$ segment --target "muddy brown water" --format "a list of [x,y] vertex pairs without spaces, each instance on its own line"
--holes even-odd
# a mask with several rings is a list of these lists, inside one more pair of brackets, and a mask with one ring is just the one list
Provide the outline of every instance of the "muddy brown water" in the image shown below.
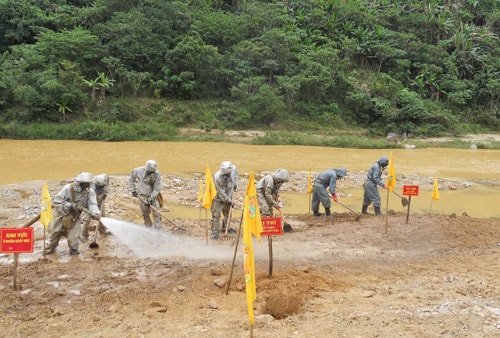
[[[142,166],[149,159],[156,159],[160,172],[189,177],[195,174],[204,173],[206,163],[210,166],[212,172],[216,171],[222,161],[230,160],[238,166],[240,174],[270,170],[283,167],[292,172],[309,170],[317,172],[334,167],[345,167],[353,171],[366,171],[373,162],[383,155],[388,155],[389,150],[354,149],[302,146],[265,146],[210,142],[117,142],[26,140],[10,140],[0,139],[0,155],[2,166],[0,173],[0,184],[4,185],[27,181],[65,179],[75,177],[78,172],[87,171],[95,174],[106,173],[113,175],[128,175],[133,167]],[[394,160],[396,174],[418,175],[442,178],[463,178],[467,180],[488,179],[500,180],[500,151],[491,150],[427,148],[423,149],[390,149]],[[500,198],[499,188],[474,184],[471,188],[452,191],[440,191],[441,199],[433,203],[432,211],[438,213],[458,213],[467,212],[470,216],[481,217],[500,217],[498,202]],[[287,213],[308,213],[307,196],[287,194]],[[430,208],[430,192],[425,191],[412,200],[411,210],[415,212],[428,212]],[[350,189],[341,192],[351,195],[343,200],[344,204],[356,210],[360,209],[363,189]],[[397,211],[405,210],[397,204],[398,199],[393,196],[391,207]],[[349,211],[338,205],[334,207],[340,212]],[[180,207],[177,215],[183,215],[187,211]]]

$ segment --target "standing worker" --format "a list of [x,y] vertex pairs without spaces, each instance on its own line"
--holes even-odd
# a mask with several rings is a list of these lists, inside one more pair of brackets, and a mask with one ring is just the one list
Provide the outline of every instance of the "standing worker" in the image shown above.
[[377,185],[385,189],[385,183],[381,179],[382,174],[384,170],[387,166],[389,162],[388,156],[382,156],[378,161],[372,164],[368,171],[366,180],[363,185],[364,191],[362,210],[362,214],[367,214],[367,209],[370,204],[372,204],[375,211],[375,215],[381,215],[380,205],[381,207],[381,199],[378,190]]
[[[338,202],[338,197],[336,194],[336,181],[346,176],[346,169],[342,168],[338,169],[330,169],[319,173],[314,182],[311,206],[312,211],[314,216],[321,216],[324,214],[319,212],[319,207],[321,203],[325,209],[326,219],[331,219],[331,203],[329,194],[330,194],[335,202]],[[327,187],[329,189],[329,193],[326,191]]]
[[[211,206],[212,220],[212,239],[219,239],[219,235],[220,231],[224,231],[229,221],[228,217],[230,209],[234,207],[233,196],[233,192],[237,190],[238,171],[236,166],[229,161],[225,161],[221,163],[220,170],[217,171],[214,176],[214,181],[217,193]],[[223,213],[224,218],[221,230],[220,220]],[[232,232],[236,232],[232,229],[227,229]]]
[[133,169],[129,178],[129,186],[132,196],[138,198],[140,202],[140,206],[145,226],[148,227],[152,227],[151,212],[154,220],[154,228],[158,230],[162,229],[162,224],[160,211],[160,205],[158,199],[162,186],[162,180],[160,172],[157,169],[157,163],[153,160],[148,160],[144,166]]
[[54,214],[53,219],[49,226],[48,242],[45,253],[50,254],[54,254],[60,240],[64,235],[67,239],[68,245],[70,249],[70,255],[79,255],[78,247],[80,242],[79,239],[81,235],[81,215],[85,207],[91,214],[92,218],[96,219],[100,218],[100,212],[97,203],[96,194],[92,186],[93,177],[91,173],[81,172],[75,179],[73,183],[67,184],[59,191],[55,197],[52,205]]
[[[98,207],[101,213],[101,216],[104,217],[105,213],[104,203],[107,197],[109,188],[109,176],[106,174],[102,174],[94,177],[93,182],[93,188],[96,194],[96,198]],[[84,219],[82,223],[82,235],[84,240],[88,240],[89,234],[89,226],[92,220],[92,218],[88,215],[84,215]],[[96,231],[103,235],[107,235],[110,234],[102,223],[103,222],[99,221]]]
[[281,208],[279,203],[280,201],[280,196],[279,191],[282,185],[290,180],[290,175],[286,169],[281,168],[277,170],[273,173],[265,176],[261,179],[260,179],[256,185],[256,189],[258,201],[260,212],[262,216],[273,216],[273,209],[280,211]]

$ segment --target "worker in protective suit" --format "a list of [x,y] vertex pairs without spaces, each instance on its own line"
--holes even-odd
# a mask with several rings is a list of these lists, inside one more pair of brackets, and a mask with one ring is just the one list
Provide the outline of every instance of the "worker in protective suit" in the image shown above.
[[67,238],[68,245],[70,249],[70,255],[79,255],[78,249],[80,244],[81,228],[81,217],[85,207],[94,219],[100,219],[100,211],[97,204],[96,194],[92,186],[93,178],[91,173],[81,172],[75,179],[73,183],[67,184],[62,188],[54,198],[52,205],[53,207],[53,219],[49,226],[48,242],[45,253],[50,254],[54,253],[60,239],[64,236]]
[[[101,174],[94,177],[92,186],[96,194],[97,204],[103,218],[105,215],[105,210],[104,203],[107,197],[109,188],[109,176],[106,174]],[[88,240],[89,234],[89,226],[92,220],[90,216],[86,214],[83,214],[82,227],[82,235],[84,241]],[[98,227],[96,231],[103,235],[109,235],[110,233],[102,223],[99,219]]]
[[[314,216],[321,216],[324,214],[319,211],[319,207],[321,203],[325,209],[326,218],[329,219],[331,218],[331,207],[330,194],[334,201],[338,203],[338,197],[336,193],[336,181],[346,176],[347,172],[345,168],[339,168],[337,169],[330,169],[319,173],[314,181],[311,205],[311,207]],[[328,187],[329,193],[327,190]]]
[[290,175],[286,169],[281,168],[275,171],[274,173],[267,175],[260,179],[256,185],[256,189],[259,208],[260,212],[262,216],[273,216],[273,208],[279,211],[281,210],[280,203],[280,196],[279,192],[282,185],[290,180]]
[[[212,221],[212,239],[219,239],[219,235],[221,231],[224,231],[229,221],[228,217],[230,209],[234,207],[233,194],[237,189],[238,173],[237,167],[229,161],[222,162],[219,170],[214,175],[214,181],[217,193],[211,205]],[[223,224],[221,229],[221,216],[224,216]],[[231,232],[235,232],[234,229],[227,229]]]
[[381,207],[381,200],[377,185],[385,189],[386,188],[385,184],[381,179],[382,174],[386,167],[388,166],[389,160],[387,156],[382,156],[378,161],[372,164],[367,173],[367,177],[363,185],[364,191],[362,210],[362,214],[367,214],[368,205],[372,204],[375,211],[375,215],[381,215],[380,205]]
[[157,166],[156,160],[148,160],[144,166],[133,169],[129,178],[129,186],[131,194],[139,199],[140,206],[145,226],[148,227],[152,227],[153,223],[151,219],[151,213],[154,221],[154,228],[158,230],[162,229],[162,224],[160,211],[160,205],[158,199],[162,186],[162,178]]

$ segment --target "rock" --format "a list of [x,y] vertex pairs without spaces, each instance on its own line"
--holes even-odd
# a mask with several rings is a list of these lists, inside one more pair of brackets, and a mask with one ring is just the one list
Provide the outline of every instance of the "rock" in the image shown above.
[[478,148],[476,144],[472,144],[470,147],[470,149],[475,150],[479,149]]
[[397,142],[399,138],[397,134],[392,132],[390,133],[388,133],[387,137],[386,135],[386,140],[390,142]]
[[214,280],[214,284],[218,287],[220,288],[224,287],[227,283],[227,279],[225,278],[218,278]]

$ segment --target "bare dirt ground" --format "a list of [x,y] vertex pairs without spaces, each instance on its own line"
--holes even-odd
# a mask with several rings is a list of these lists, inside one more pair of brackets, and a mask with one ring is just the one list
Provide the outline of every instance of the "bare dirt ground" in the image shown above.
[[[363,216],[358,222],[351,212],[336,213],[331,221],[308,215],[287,215],[284,207],[284,220],[293,226],[293,231],[273,238],[273,269],[270,277],[268,237],[255,244],[257,299],[255,303],[255,322],[253,334],[258,337],[500,337],[500,220],[470,218],[466,215],[414,215],[406,225],[406,214],[390,212],[386,223],[385,217]],[[83,242],[79,257],[69,257],[66,242],[62,240],[56,253],[43,260],[41,253],[42,241],[37,241],[32,259],[20,263],[17,291],[12,289],[12,255],[0,254],[0,336],[8,337],[249,337],[249,331],[241,256],[236,259],[233,276],[230,281],[232,254],[223,259],[193,259],[181,257],[138,258],[113,235],[99,238],[99,249],[91,249]],[[0,187],[0,218],[2,227],[21,225],[38,213],[42,182],[26,182]],[[107,217],[140,223],[137,205],[126,189],[126,177],[112,177],[112,191],[107,202]],[[220,249],[230,253],[235,248],[235,239],[205,244],[205,225],[197,219],[168,219],[163,230],[179,237],[196,240],[212,251]],[[196,208],[197,180],[164,175],[167,187],[164,192],[166,202]],[[303,193],[305,173],[293,173],[291,182],[303,182],[284,185],[284,191]],[[48,182],[52,197],[66,182]],[[350,183],[360,185],[362,174],[350,173]],[[422,177],[420,189],[429,188],[433,181]],[[35,223],[36,238],[43,238],[42,225]],[[240,208],[246,180],[243,176],[238,203]],[[450,186],[460,187],[460,182],[449,182]]]

